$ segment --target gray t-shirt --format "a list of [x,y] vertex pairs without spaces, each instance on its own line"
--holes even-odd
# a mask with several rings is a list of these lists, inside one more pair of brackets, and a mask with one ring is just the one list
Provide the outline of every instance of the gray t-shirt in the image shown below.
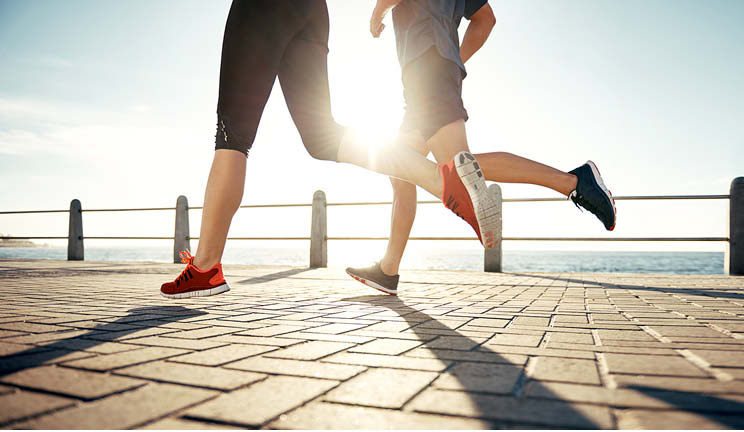
[[460,57],[458,28],[462,17],[468,19],[485,4],[488,0],[402,0],[393,10],[393,20],[398,56],[402,71],[411,62],[421,56],[434,45],[441,56],[457,64],[463,72],[463,76],[467,73]]

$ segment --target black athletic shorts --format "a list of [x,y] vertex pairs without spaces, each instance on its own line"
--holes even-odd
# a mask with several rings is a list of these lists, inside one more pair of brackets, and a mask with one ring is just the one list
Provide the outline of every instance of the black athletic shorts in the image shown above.
[[335,161],[344,129],[334,121],[331,112],[327,65],[329,21],[325,0],[234,0],[227,19],[222,50],[219,91],[216,149],[233,149],[247,154],[253,143],[262,113],[277,76],[281,85],[289,111],[307,150],[314,158]]
[[406,132],[419,131],[425,140],[429,139],[442,127],[460,119],[468,120],[468,116],[462,101],[462,70],[457,64],[442,57],[434,46],[424,54],[407,65],[403,71],[402,78],[404,89],[404,96],[406,105],[404,118],[400,130]]

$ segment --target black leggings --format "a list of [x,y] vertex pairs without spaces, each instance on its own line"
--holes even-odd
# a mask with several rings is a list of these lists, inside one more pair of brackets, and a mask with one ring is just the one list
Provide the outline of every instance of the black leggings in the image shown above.
[[307,150],[313,158],[325,160],[336,160],[344,129],[334,121],[331,112],[327,65],[329,21],[325,0],[233,0],[226,24],[222,52],[219,91],[216,149],[233,149],[247,154],[254,141],[258,125],[275,80],[278,75],[289,111]]

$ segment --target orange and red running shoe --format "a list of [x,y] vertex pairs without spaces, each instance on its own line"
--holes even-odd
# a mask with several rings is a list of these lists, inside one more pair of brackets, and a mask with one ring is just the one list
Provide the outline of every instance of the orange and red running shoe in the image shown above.
[[209,269],[204,271],[200,270],[193,265],[194,257],[187,250],[180,252],[182,263],[187,264],[186,267],[175,281],[166,283],[161,286],[161,295],[167,298],[178,299],[193,297],[200,297],[216,295],[229,291],[230,288],[224,277],[221,264],[217,263]]
[[442,201],[445,206],[468,223],[473,228],[482,244],[486,248],[492,248],[498,244],[494,233],[498,226],[500,216],[497,212],[497,204],[493,197],[488,193],[483,174],[474,156],[468,152],[463,151],[456,154],[450,162],[440,165],[440,170],[443,182]]

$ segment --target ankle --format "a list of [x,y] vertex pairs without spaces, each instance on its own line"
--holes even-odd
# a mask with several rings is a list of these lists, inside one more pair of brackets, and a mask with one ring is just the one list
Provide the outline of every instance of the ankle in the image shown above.
[[572,174],[568,174],[568,176],[565,182],[565,185],[562,191],[561,191],[564,195],[569,196],[572,192],[576,190],[578,182],[578,178],[576,175]]
[[194,260],[192,265],[198,269],[198,270],[203,271],[207,270],[211,268],[220,261],[217,259],[211,259],[208,257],[202,258],[198,256],[194,256]]
[[390,276],[394,276],[398,274],[399,268],[399,264],[394,262],[384,257],[380,262],[380,268],[385,275]]

